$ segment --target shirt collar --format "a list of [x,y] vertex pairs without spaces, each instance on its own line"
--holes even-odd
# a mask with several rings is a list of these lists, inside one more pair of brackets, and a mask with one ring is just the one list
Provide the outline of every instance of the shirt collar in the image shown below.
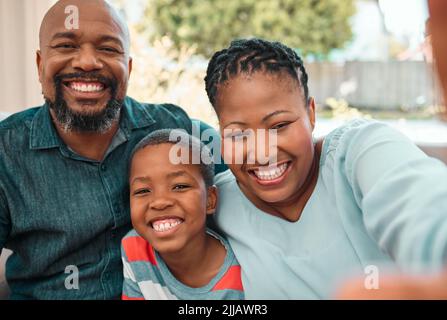
[[[38,150],[41,149],[47,149],[60,147],[63,143],[58,134],[54,126],[49,110],[49,106],[46,102],[37,112],[32,120],[30,132],[30,149]],[[120,127],[128,137],[130,135],[130,131],[148,126],[156,122],[154,118],[150,114],[150,107],[144,107],[139,103],[130,97],[126,97],[123,104],[120,122]]]

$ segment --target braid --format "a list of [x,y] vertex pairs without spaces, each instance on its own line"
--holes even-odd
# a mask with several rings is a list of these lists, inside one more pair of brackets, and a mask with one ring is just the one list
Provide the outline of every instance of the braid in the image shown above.
[[252,39],[244,39],[232,41],[229,48],[216,52],[211,59],[208,66],[205,80],[206,90],[210,103],[215,107],[218,85],[224,83],[234,76],[241,73],[252,73],[260,70],[272,73],[279,73],[285,70],[292,78],[296,80],[303,89],[306,106],[308,101],[308,77],[301,58],[297,54],[294,50],[278,42],[272,42],[256,38]]

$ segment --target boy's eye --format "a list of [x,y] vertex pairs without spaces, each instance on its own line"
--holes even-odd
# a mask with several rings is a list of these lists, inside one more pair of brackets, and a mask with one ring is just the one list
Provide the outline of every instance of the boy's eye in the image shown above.
[[190,186],[186,184],[178,184],[174,186],[173,189],[173,190],[178,191],[182,191],[187,189],[191,187]]
[[146,188],[141,188],[143,189],[138,189],[135,191],[134,191],[133,195],[144,195],[151,192],[150,189]]
[[270,128],[272,129],[276,129],[276,130],[286,127],[291,123],[289,122],[280,122],[282,123],[275,124],[275,125]]

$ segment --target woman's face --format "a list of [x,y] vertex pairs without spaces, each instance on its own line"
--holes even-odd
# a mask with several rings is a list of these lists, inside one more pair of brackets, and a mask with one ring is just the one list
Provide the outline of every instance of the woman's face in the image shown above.
[[[282,206],[294,203],[301,192],[302,187],[308,177],[314,158],[314,149],[312,135],[315,121],[314,102],[312,98],[307,108],[302,89],[296,80],[284,73],[274,75],[261,72],[256,72],[250,75],[241,74],[233,78],[218,87],[216,105],[222,138],[222,150],[225,161],[235,176],[242,191],[255,205]],[[255,143],[251,145],[246,138],[241,141],[241,129],[244,137],[244,130],[248,135],[250,130],[256,134]],[[276,147],[271,136],[263,133],[276,128]],[[265,149],[265,155],[272,160],[269,164],[263,163],[261,157]]]

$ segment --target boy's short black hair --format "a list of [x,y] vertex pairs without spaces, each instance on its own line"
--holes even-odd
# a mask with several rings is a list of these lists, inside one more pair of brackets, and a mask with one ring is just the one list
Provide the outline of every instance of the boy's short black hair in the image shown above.
[[292,79],[296,80],[302,90],[306,106],[308,106],[309,101],[308,84],[308,77],[302,59],[294,50],[279,42],[273,42],[257,38],[250,39],[241,39],[232,41],[229,47],[215,53],[209,62],[205,79],[206,91],[211,104],[216,110],[216,99],[218,92],[218,85],[222,84],[239,74],[243,73],[250,74],[259,71],[267,72],[273,74],[278,74],[285,71]]
[[197,138],[187,133],[186,131],[178,129],[161,129],[152,132],[143,138],[134,148],[131,154],[129,165],[129,170],[134,156],[138,151],[143,149],[148,146],[152,146],[167,143],[175,145],[176,144],[180,145],[180,146],[189,148],[193,152],[199,152],[198,155],[199,163],[196,164],[200,166],[200,172],[204,180],[206,187],[213,186],[214,176],[215,175],[213,158],[210,150],[204,143]]

